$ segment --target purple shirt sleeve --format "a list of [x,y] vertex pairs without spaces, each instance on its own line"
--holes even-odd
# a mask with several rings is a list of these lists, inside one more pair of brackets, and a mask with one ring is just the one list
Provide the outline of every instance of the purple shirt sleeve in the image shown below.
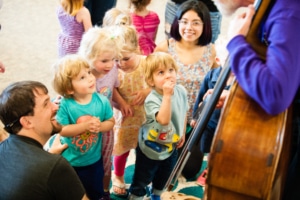
[[[244,36],[237,36],[229,42],[227,48],[229,52],[231,68],[235,75],[239,84],[247,94],[255,100],[268,114],[277,114],[285,110],[292,102],[299,87],[300,79],[300,42],[299,38],[300,28],[300,3],[296,1],[285,0],[287,2],[281,1],[275,4],[265,24],[264,28],[266,35],[266,39],[269,44],[266,57],[266,62],[264,63],[258,56],[246,41]],[[289,3],[295,5],[285,5]]]

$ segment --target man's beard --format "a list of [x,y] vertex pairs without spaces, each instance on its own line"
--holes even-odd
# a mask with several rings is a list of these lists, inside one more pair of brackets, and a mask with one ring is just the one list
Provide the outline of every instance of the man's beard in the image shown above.
[[60,132],[62,129],[62,125],[60,124],[55,120],[52,122],[52,128],[53,126],[51,136],[55,134]]

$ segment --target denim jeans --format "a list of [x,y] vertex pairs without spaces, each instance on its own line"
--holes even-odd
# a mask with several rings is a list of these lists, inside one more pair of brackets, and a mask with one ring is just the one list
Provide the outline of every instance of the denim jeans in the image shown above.
[[221,12],[210,12],[211,23],[212,27],[212,43],[216,43],[215,42],[217,39],[220,33],[222,17],[223,16],[219,13]]
[[145,195],[146,195],[146,188],[152,181],[152,188],[150,192],[155,195],[159,195],[162,193],[166,183],[167,182],[172,171],[176,163],[178,154],[177,149],[174,150],[170,157],[164,160],[154,160],[150,159],[145,155],[142,152],[138,146],[136,149],[136,158],[135,169],[133,177],[132,183],[129,190],[130,194],[131,194],[139,199]]
[[[176,12],[180,5],[175,3],[170,0],[168,0],[166,5],[165,12],[165,34],[168,39],[170,36],[170,32],[171,26],[174,20],[176,13]],[[220,13],[221,12],[210,12],[210,15],[212,27],[212,43],[215,43],[220,33],[222,17]]]

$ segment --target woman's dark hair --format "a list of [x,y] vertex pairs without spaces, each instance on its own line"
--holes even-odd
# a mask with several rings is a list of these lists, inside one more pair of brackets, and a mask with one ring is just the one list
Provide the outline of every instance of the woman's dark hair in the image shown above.
[[46,86],[39,82],[35,81],[20,81],[22,82],[17,82],[10,85],[5,89],[0,96],[0,119],[4,125],[4,129],[8,132],[12,134],[16,134],[22,129],[22,125],[20,123],[20,117],[28,115],[34,115],[34,111],[36,94],[39,94],[40,90],[46,94],[48,93]]
[[191,10],[195,11],[203,22],[203,31],[198,41],[197,45],[206,45],[210,43],[212,39],[212,32],[210,14],[208,9],[206,5],[200,1],[196,0],[189,0],[181,4],[177,11],[173,22],[171,28],[170,33],[171,37],[175,39],[176,41],[180,41],[181,40],[181,36],[179,32],[179,22],[178,22],[186,12]]

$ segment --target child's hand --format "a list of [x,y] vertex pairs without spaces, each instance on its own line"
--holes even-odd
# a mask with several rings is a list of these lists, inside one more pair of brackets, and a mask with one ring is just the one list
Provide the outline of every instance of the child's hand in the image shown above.
[[167,80],[163,85],[163,95],[171,95],[169,96],[173,95],[175,84],[176,86],[176,82],[173,80]]
[[149,94],[151,92],[151,88],[146,88],[148,89],[144,89],[134,93],[131,95],[135,95],[135,99],[134,97],[133,101],[132,105],[143,105],[146,98]]
[[[227,90],[223,90],[220,97],[219,96],[219,100],[216,106],[217,110],[218,109],[222,108],[226,99],[229,94],[229,91]],[[213,89],[209,89],[205,94],[203,97],[203,99],[204,101],[207,96],[212,94],[213,93]]]
[[119,106],[121,107],[119,108],[121,112],[124,117],[129,117],[127,116],[132,117],[134,114],[134,112],[132,108],[129,104],[126,103]]
[[183,135],[177,144],[176,149],[177,147],[177,149],[182,147],[184,145],[185,139],[185,135]]
[[146,96],[143,91],[143,90],[140,91],[132,93],[132,95],[136,96],[134,97],[132,105],[141,105],[143,104],[146,97]]
[[60,134],[56,134],[55,138],[52,144],[52,145],[48,151],[49,153],[56,154],[61,154],[67,147],[68,149],[68,145],[66,144],[61,144],[60,139]]
[[83,123],[86,123],[86,130],[93,133],[99,133],[101,128],[101,123],[100,119],[96,117],[92,117],[92,118],[88,120],[85,122]]
[[197,121],[193,119],[192,119],[190,123],[190,125],[193,129],[195,126]]

